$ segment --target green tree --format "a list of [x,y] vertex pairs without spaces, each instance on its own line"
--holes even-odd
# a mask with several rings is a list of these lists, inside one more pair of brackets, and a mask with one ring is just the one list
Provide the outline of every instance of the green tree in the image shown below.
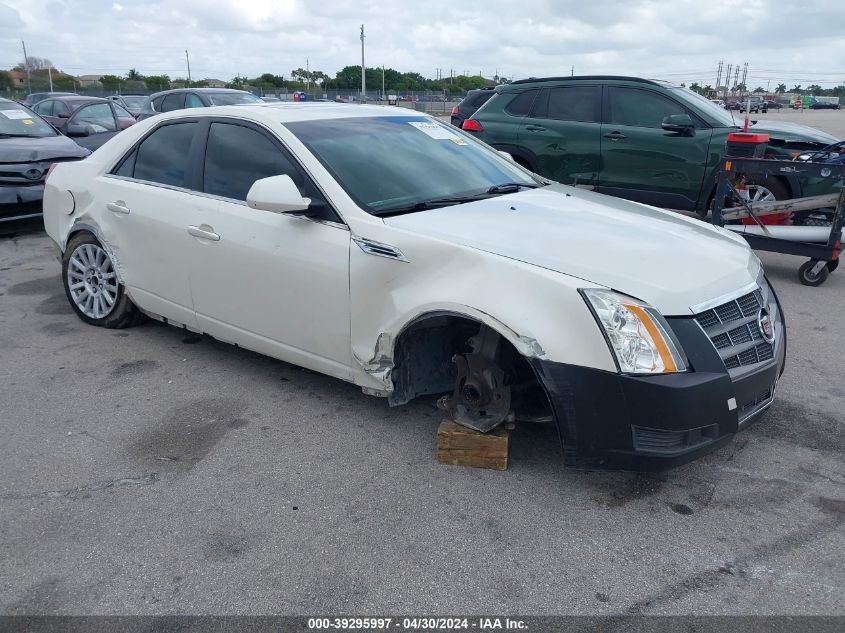
[[824,92],[823,88],[820,85],[814,84],[807,87],[807,91],[811,94],[816,95],[820,94]]
[[12,85],[12,81],[9,72],[4,70],[0,70],[0,89],[4,90],[11,89]]
[[694,82],[690,84],[689,89],[697,93],[701,93],[702,91],[700,84],[697,83],[699,82]]
[[143,78],[148,90],[157,91],[169,89],[170,83],[170,77],[167,75],[149,75]]
[[782,83],[779,83],[775,90],[776,94],[784,94],[786,91],[786,84]]
[[143,81],[144,77],[134,68],[131,68],[126,75],[126,79],[129,80],[139,81]]
[[790,91],[790,92],[795,93],[799,93],[803,90],[802,89],[801,85],[795,85]]
[[762,93],[767,91],[762,87],[757,86],[753,91],[755,93]]
[[121,84],[124,80],[120,77],[115,75],[103,75],[100,80],[100,82],[105,89],[110,90],[116,91],[120,88]]

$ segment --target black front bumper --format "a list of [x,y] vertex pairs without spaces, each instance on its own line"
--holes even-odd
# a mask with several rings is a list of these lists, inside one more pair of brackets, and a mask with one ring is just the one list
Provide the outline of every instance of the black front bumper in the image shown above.
[[667,319],[688,357],[691,367],[689,372],[650,376],[637,376],[539,360],[532,361],[535,372],[546,389],[556,419],[566,465],[578,468],[599,468],[637,470],[661,470],[691,461],[728,443],[736,432],[756,419],[770,404],[785,361],[786,342],[783,318],[779,313],[773,359],[740,372],[730,372],[708,336],[693,318],[677,318]]
[[16,185],[3,183],[0,187],[0,222],[24,219],[41,215],[44,186],[42,181],[38,183]]

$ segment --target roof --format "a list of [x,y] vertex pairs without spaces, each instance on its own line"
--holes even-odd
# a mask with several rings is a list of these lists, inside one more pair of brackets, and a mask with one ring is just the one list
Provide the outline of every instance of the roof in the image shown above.
[[287,123],[300,121],[334,119],[376,117],[411,117],[430,118],[425,113],[401,107],[382,105],[349,104],[330,102],[284,102],[277,102],[249,104],[178,110],[156,115],[155,120],[159,121],[172,118],[206,116],[229,116],[271,123]]
[[184,92],[215,93],[217,94],[222,93],[243,93],[249,91],[234,89],[205,87],[197,88],[175,88],[162,91],[150,95],[150,98],[165,94]]
[[608,75],[587,75],[585,76],[566,76],[552,77],[530,78],[518,80],[502,86],[505,90],[508,86],[549,82],[561,82],[590,80],[607,81],[623,81],[665,86],[674,84],[660,80],[646,79],[637,77]]
[[71,94],[65,95],[59,94],[55,94],[44,99],[45,102],[51,99],[60,99],[65,102],[104,102],[109,100],[101,97]]

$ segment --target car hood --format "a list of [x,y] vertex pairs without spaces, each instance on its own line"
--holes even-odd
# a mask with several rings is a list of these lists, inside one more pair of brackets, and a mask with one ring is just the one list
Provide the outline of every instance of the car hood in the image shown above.
[[596,285],[611,288],[647,302],[668,315],[689,315],[694,307],[740,289],[757,280],[760,270],[759,260],[742,238],[698,220],[670,212],[576,188],[555,184],[546,187],[454,206],[385,218],[386,224],[418,234],[491,253],[555,271],[585,280],[584,288]]
[[788,141],[807,141],[829,145],[840,141],[831,135],[817,129],[801,124],[767,119],[756,121],[749,127],[755,132],[767,133],[774,137]]
[[61,158],[82,158],[89,155],[90,151],[82,147],[69,138],[60,135],[55,137],[9,138],[0,137],[0,163],[17,163],[38,162]]

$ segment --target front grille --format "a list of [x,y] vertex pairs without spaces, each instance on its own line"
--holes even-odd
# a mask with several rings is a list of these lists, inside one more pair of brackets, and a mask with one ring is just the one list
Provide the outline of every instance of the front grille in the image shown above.
[[759,288],[740,297],[695,315],[695,319],[709,337],[714,346],[718,351],[728,370],[735,370],[768,361],[774,358],[774,350],[772,345],[764,341],[758,327],[757,316],[766,303]]

